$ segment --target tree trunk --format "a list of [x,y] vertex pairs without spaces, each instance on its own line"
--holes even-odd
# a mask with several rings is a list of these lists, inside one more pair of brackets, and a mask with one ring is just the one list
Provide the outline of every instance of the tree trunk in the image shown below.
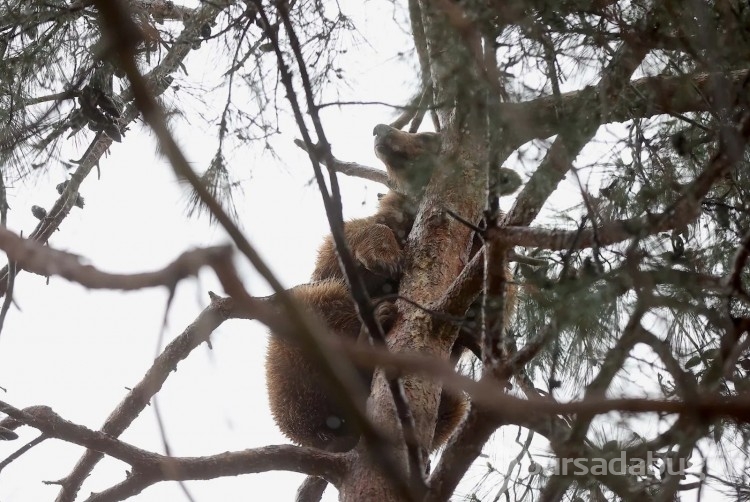
[[[428,12],[422,19],[430,55],[429,66],[434,87],[434,102],[455,103],[455,108],[440,109],[443,140],[440,164],[428,186],[406,248],[406,261],[399,294],[428,309],[437,303],[468,261],[473,232],[467,226],[448,214],[447,209],[472,222],[479,222],[486,199],[486,178],[488,159],[486,92],[465,93],[463,89],[483,89],[487,86],[478,81],[476,69],[466,63],[469,50],[448,26],[446,15],[433,16]],[[451,325],[436,322],[430,314],[410,303],[398,301],[399,317],[387,340],[389,350],[399,353],[408,352],[448,360],[458,330]],[[352,458],[351,471],[340,487],[340,501],[390,501],[405,500],[394,489],[392,484],[364,450],[367,445],[360,444]],[[414,419],[416,436],[423,459],[428,459],[440,399],[441,385],[436,381],[417,375],[405,375],[401,380]],[[407,450],[389,387],[383,369],[376,372],[367,410],[373,422],[382,428],[388,437],[394,438],[391,461],[399,462],[402,472],[408,473]],[[431,7],[421,4],[423,14]]]

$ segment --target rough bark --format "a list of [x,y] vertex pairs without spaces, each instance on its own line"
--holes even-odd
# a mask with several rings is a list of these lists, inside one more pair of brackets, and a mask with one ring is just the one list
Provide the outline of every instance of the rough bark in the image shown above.
[[[420,2],[423,22],[429,45],[430,67],[435,88],[435,102],[450,102],[456,105],[439,111],[443,136],[440,166],[428,186],[407,245],[406,262],[399,294],[429,308],[437,304],[467,263],[473,230],[449,215],[446,208],[470,222],[479,222],[484,204],[488,156],[486,136],[486,100],[489,93],[465,93],[465,89],[483,89],[487,86],[479,80],[477,68],[465,64],[466,58],[471,56],[471,37],[461,37],[450,25],[449,15],[437,9],[429,2]],[[409,303],[398,301],[399,317],[387,340],[389,350],[399,353],[415,353],[447,360],[458,332],[455,328],[437,323],[431,315]],[[361,444],[352,458],[351,469],[339,488],[341,501],[389,501],[403,500],[393,489],[390,482],[362,451],[367,445]],[[441,390],[440,383],[422,375],[407,375],[402,378],[403,388],[414,417],[416,437],[425,459],[432,439]],[[388,437],[394,438],[391,449],[394,461],[407,470],[406,450],[384,369],[376,371],[368,406],[368,412],[373,422],[381,426]]]

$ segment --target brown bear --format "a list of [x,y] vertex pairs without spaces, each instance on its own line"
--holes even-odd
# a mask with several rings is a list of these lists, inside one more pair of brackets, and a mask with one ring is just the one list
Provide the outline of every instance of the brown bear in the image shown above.
[[[332,451],[346,451],[356,446],[360,433],[352,428],[326,387],[324,378],[314,362],[293,341],[272,335],[269,341],[266,363],[266,373],[269,402],[273,417],[280,430],[295,443]],[[329,328],[332,335],[355,342],[360,335],[361,325],[347,286],[342,279],[333,278],[298,286],[290,290],[291,295],[313,314],[318,315]],[[439,411],[438,421],[434,435],[433,448],[443,445],[465,414],[466,404],[464,397],[444,394]],[[393,304],[381,303],[374,312],[386,332],[394,320]],[[364,386],[369,389],[372,377],[372,370],[360,372]]]
[[[270,408],[275,421],[282,432],[294,442],[304,446],[310,446],[331,451],[345,451],[355,446],[358,434],[350,429],[325,385],[325,381],[316,365],[294,341],[273,335],[269,341],[265,367]],[[292,288],[289,293],[328,327],[332,335],[355,342],[359,336],[361,324],[350,296],[348,287],[342,279],[328,279]],[[363,383],[369,386],[370,372],[361,372]],[[381,323],[386,330],[390,321],[376,312]]]
[[[369,294],[373,297],[396,293],[401,269],[404,244],[414,223],[422,191],[431,178],[441,146],[440,136],[436,133],[408,133],[380,123],[373,129],[375,153],[386,166],[389,182],[393,190],[381,197],[378,210],[373,216],[347,221],[344,226],[344,233],[351,252],[359,266],[359,270]],[[317,280],[334,277],[343,278],[336,254],[333,238],[329,235],[319,249],[318,256],[312,279]],[[494,175],[496,196],[510,195],[521,185],[521,178],[515,171],[501,167]],[[475,246],[472,254],[481,247]]]
[[[404,245],[414,223],[420,197],[435,168],[441,146],[439,134],[433,133],[407,133],[380,123],[373,130],[376,155],[384,162],[392,190],[380,199],[379,209],[373,216],[351,220],[344,224],[344,234],[370,297],[397,293],[400,278]],[[295,443],[334,451],[345,451],[357,445],[359,433],[351,427],[326,389],[320,372],[301,349],[292,341],[273,336],[269,342],[266,361],[267,384],[271,411],[280,430]],[[332,237],[328,236],[320,248],[311,283],[295,287],[290,292],[304,307],[321,318],[333,335],[354,341],[359,337],[362,328],[338,262]],[[434,450],[445,443],[463,418],[468,405],[464,396],[446,392],[442,394],[432,446]],[[396,314],[394,304],[386,302],[377,306],[376,315],[386,334]],[[373,372],[365,370],[362,374],[364,384],[369,387]],[[457,347],[454,353],[459,356],[463,349]]]
[[[419,196],[431,177],[441,145],[439,135],[435,133],[407,133],[380,123],[373,129],[375,153],[385,164],[392,190],[380,198],[378,211],[373,216],[347,221],[344,226],[344,234],[352,254],[359,266],[359,271],[368,292],[373,297],[396,293],[401,270],[404,244],[412,228],[418,207]],[[313,281],[333,277],[344,278],[339,265],[332,236],[329,235],[319,249],[316,265],[312,275]]]

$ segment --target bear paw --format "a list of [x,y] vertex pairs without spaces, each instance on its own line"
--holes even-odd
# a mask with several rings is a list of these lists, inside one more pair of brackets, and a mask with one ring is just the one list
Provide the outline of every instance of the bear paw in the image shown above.
[[395,278],[400,275],[403,256],[403,252],[392,230],[387,226],[380,224],[376,224],[369,228],[367,234],[354,250],[354,257],[368,270],[378,275],[391,278]]
[[388,333],[395,323],[398,314],[398,310],[395,303],[390,301],[382,301],[375,309],[375,317],[383,329],[384,333]]

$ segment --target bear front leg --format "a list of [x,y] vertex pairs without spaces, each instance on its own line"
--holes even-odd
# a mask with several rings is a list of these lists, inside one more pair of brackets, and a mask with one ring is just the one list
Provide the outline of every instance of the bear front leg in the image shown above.
[[400,276],[403,257],[403,251],[393,232],[388,226],[381,224],[371,224],[363,227],[352,233],[350,243],[354,257],[366,269],[377,275],[388,278],[396,278]]
[[[402,247],[392,230],[388,226],[373,222],[371,218],[363,218],[349,221],[344,226],[344,235],[349,248],[363,276],[368,293],[372,296],[378,296],[395,292],[394,286],[400,277],[403,256]],[[313,281],[318,281],[333,278],[344,278],[339,265],[332,236],[328,235],[319,250],[315,269],[311,277]],[[383,286],[390,283],[391,287],[384,290]]]
[[[375,308],[374,314],[377,322],[379,323],[385,336],[389,332],[395,323],[398,312],[398,310],[395,303],[391,301],[381,301]],[[362,324],[357,341],[358,344],[363,343],[367,343],[369,340],[369,334],[365,326]]]

